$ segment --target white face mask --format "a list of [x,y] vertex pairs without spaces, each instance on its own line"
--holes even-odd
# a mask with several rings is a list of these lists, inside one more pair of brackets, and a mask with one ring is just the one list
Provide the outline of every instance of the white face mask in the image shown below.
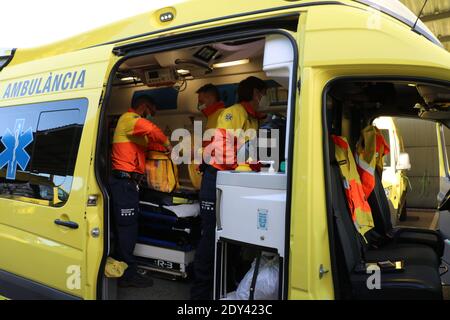
[[260,100],[259,103],[259,109],[266,108],[270,106],[270,102],[266,95],[263,95]]
[[201,111],[205,109],[207,107],[206,104],[200,104],[202,105],[198,105],[198,107],[197,107],[199,111]]

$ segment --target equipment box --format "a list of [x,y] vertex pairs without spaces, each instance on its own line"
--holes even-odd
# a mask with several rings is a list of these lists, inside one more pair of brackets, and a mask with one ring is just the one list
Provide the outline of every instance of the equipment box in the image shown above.
[[287,181],[286,174],[280,174],[237,172],[224,171],[226,172],[218,172],[217,181],[217,230],[216,234],[217,238],[224,238],[263,247],[275,248],[283,258],[285,247],[285,235],[286,223],[285,219],[286,203],[286,185]]
[[287,179],[286,174],[278,173],[264,173],[223,171],[218,173],[217,180],[217,193],[216,216],[217,224],[216,235],[215,286],[215,299],[227,299],[229,294],[236,288],[230,288],[230,277],[234,276],[233,265],[240,264],[242,261],[231,261],[237,258],[232,247],[237,247],[241,250],[250,250],[254,252],[253,258],[255,262],[259,261],[264,253],[270,253],[277,257],[279,264],[279,278],[277,279],[279,286],[278,298],[282,300],[284,269],[285,244],[286,238],[286,191]]

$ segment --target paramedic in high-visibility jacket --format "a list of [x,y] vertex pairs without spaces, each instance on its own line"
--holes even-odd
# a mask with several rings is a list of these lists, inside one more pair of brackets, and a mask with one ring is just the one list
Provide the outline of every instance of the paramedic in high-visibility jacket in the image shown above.
[[143,179],[145,172],[146,151],[150,142],[163,145],[169,151],[173,150],[169,140],[160,128],[147,119],[155,113],[155,104],[151,97],[145,95],[133,98],[131,108],[119,118],[114,134],[112,149],[112,173],[110,179],[110,187],[112,203],[112,222],[115,229],[115,258],[128,264],[128,268],[119,280],[119,286],[126,287],[132,286],[137,287],[146,287],[152,285],[152,279],[137,273],[137,268],[133,253],[138,235],[139,193],[139,184]]
[[233,130],[243,130],[252,129],[257,130],[259,126],[259,120],[265,117],[256,110],[267,105],[266,91],[267,91],[266,83],[261,79],[254,77],[249,77],[239,83],[238,90],[238,103],[223,110],[218,117],[217,122],[217,128],[212,142],[206,149],[214,150],[211,154],[209,162],[204,171],[199,195],[202,224],[202,235],[197,248],[194,261],[194,266],[195,280],[191,292],[191,299],[198,300],[207,300],[213,298],[214,262],[216,216],[215,212],[216,200],[216,185],[217,171],[222,170],[234,170],[238,168],[237,159],[237,150],[235,144],[233,143],[236,138],[233,134]]
[[[204,131],[216,129],[218,120],[221,113],[225,108],[225,104],[220,98],[220,93],[217,87],[212,84],[206,84],[197,90],[198,98],[198,108],[207,119],[206,125]],[[202,144],[202,149],[201,151],[211,143],[211,139],[203,139]],[[204,165],[199,166],[202,172],[204,169]]]
[[225,107],[224,103],[220,98],[220,93],[217,87],[212,84],[206,84],[197,90],[198,98],[198,108],[207,119],[205,130],[217,128],[217,123],[219,116]]
[[193,150],[192,157],[193,162],[188,167],[189,175],[192,183],[195,189],[200,189],[201,184],[202,174],[206,166],[205,161],[203,161],[203,151],[211,142],[213,134],[209,134],[217,127],[217,123],[220,113],[224,110],[225,106],[224,102],[220,98],[220,93],[217,87],[210,83],[199,88],[196,93],[198,94],[198,109],[206,118],[206,124],[203,131],[204,135],[203,136],[201,149]]

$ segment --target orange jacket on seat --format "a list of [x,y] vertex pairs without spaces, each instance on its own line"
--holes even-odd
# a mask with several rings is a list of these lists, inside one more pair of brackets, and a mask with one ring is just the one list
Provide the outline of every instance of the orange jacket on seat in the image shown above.
[[143,174],[145,173],[145,164],[147,147],[150,141],[167,146],[171,143],[159,127],[146,119],[141,117],[130,108],[128,112],[124,113],[119,119],[114,133],[112,151],[112,169]]
[[356,166],[355,160],[348,143],[345,137],[337,136],[332,135],[332,139],[335,146],[335,156],[339,166],[345,190],[345,193],[353,222],[356,229],[367,241],[365,236],[367,232],[374,228],[374,223],[370,206],[367,201]]
[[375,186],[375,177],[374,175],[376,169],[381,177],[382,176],[383,168],[383,160],[385,155],[390,153],[389,147],[379,129],[372,125],[370,125],[362,130],[360,139],[357,144],[357,148],[355,157],[364,191],[368,199]]

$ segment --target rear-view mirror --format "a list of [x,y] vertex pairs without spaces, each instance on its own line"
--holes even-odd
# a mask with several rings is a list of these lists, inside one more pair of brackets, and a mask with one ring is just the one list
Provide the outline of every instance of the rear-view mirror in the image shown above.
[[396,168],[398,170],[410,170],[411,168],[410,158],[408,153],[400,153],[399,156]]

